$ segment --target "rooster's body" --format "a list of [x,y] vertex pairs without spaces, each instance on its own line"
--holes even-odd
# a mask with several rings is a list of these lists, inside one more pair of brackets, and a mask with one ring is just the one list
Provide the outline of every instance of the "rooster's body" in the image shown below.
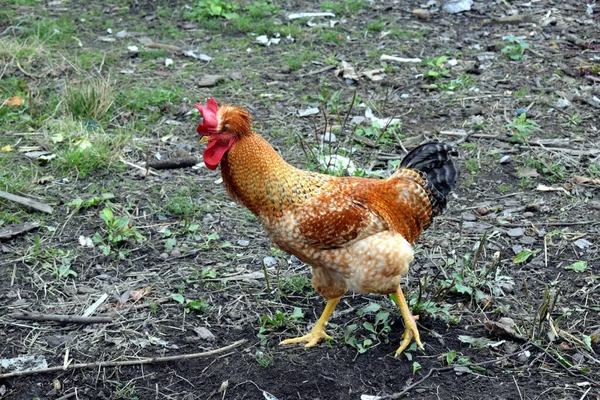
[[271,241],[281,249],[295,256],[313,268],[313,285],[316,291],[328,300],[328,305],[311,333],[300,338],[287,340],[282,343],[308,342],[307,346],[315,345],[322,337],[328,338],[324,331],[325,324],[342,295],[349,289],[359,293],[396,294],[407,328],[399,353],[409,344],[413,336],[421,347],[414,317],[410,314],[399,284],[413,258],[412,245],[435,216],[444,210],[445,196],[454,188],[457,172],[449,156],[451,147],[438,143],[422,145],[408,154],[398,170],[385,180],[353,177],[339,178],[298,169],[285,162],[266,140],[252,131],[249,115],[241,108],[226,106],[218,108],[215,101],[209,98],[208,106],[197,106],[204,116],[204,123],[198,127],[198,132],[207,137],[210,143],[204,156],[206,165],[213,170],[220,162],[224,184],[230,197],[253,212],[266,229]]

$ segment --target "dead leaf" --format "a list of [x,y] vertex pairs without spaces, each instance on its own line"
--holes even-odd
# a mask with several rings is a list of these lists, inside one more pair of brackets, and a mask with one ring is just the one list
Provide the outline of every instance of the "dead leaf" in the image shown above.
[[589,183],[591,184],[600,186],[600,179],[596,178],[592,178],[580,176],[574,176],[571,181],[575,184],[584,184]]
[[526,337],[518,333],[515,329],[516,324],[512,319],[507,317],[499,318],[499,321],[486,321],[484,325],[486,332],[488,336],[499,337],[504,337],[526,341],[527,339]]
[[18,96],[14,96],[7,99],[3,102],[4,107],[5,106],[12,107],[19,107],[21,104],[22,106],[23,100]]
[[11,146],[12,145],[7,145],[3,147],[0,150],[0,151],[5,152],[11,152],[13,150]]
[[341,66],[341,68],[337,69],[335,72],[336,76],[340,77],[344,79],[350,79],[355,81],[359,81],[359,77],[355,70],[354,66],[346,61],[342,61]]
[[130,299],[135,302],[136,302],[150,294],[152,290],[152,286],[147,286],[147,287],[140,289],[131,291],[130,295]]
[[51,182],[55,180],[55,177],[54,177],[50,175],[46,175],[39,178],[33,180],[33,183],[38,184],[45,184]]
[[362,75],[366,77],[370,80],[375,82],[383,80],[385,76],[384,71],[384,69],[373,69],[375,70],[364,71],[363,70]]
[[524,167],[522,168],[518,168],[517,173],[518,174],[516,174],[518,178],[534,178],[539,176],[539,174],[535,168],[528,167]]

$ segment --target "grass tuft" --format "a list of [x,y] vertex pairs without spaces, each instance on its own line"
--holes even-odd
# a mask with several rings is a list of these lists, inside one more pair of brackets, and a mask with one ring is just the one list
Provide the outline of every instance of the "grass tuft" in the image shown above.
[[110,110],[113,103],[113,98],[111,90],[111,86],[108,78],[94,78],[83,84],[75,86],[68,87],[66,93],[64,101],[66,113],[76,119],[87,119],[102,120]]

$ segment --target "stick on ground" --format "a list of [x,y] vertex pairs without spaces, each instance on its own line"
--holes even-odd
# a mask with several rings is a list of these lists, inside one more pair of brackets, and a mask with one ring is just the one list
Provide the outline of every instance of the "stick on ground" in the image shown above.
[[38,222],[25,222],[27,223],[10,225],[2,228],[0,228],[0,239],[8,239],[38,228],[41,224]]
[[100,323],[108,323],[113,322],[113,318],[109,317],[95,317],[87,316],[69,315],[47,314],[43,314],[27,312],[21,312],[17,313],[13,313],[11,316],[16,319],[24,320],[39,321],[47,321],[63,323],[93,324]]
[[174,169],[191,167],[195,165],[199,162],[197,157],[191,156],[184,157],[168,159],[152,161],[148,162],[147,166],[158,170],[169,169]]
[[0,380],[14,377],[18,377],[45,373],[87,368],[92,368],[96,369],[100,368],[126,366],[150,364],[184,360],[206,357],[222,353],[232,349],[248,341],[243,339],[221,348],[200,353],[187,354],[172,356],[148,358],[142,358],[137,360],[123,361],[111,361],[90,363],[76,364],[69,365],[67,368],[61,367],[54,367],[36,370],[31,370],[15,372],[4,374],[0,374]]
[[32,199],[16,195],[2,191],[0,191],[0,197],[23,205],[52,215],[53,210],[51,206]]

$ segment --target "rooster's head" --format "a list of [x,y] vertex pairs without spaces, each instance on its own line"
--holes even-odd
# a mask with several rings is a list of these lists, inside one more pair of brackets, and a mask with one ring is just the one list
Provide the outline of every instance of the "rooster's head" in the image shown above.
[[196,107],[202,115],[203,119],[202,123],[197,128],[197,132],[202,136],[201,143],[208,142],[208,146],[202,155],[206,166],[212,170],[216,169],[223,157],[241,137],[252,133],[250,116],[243,108],[226,105],[219,108],[218,103],[212,98],[208,98],[206,106],[199,103]]

